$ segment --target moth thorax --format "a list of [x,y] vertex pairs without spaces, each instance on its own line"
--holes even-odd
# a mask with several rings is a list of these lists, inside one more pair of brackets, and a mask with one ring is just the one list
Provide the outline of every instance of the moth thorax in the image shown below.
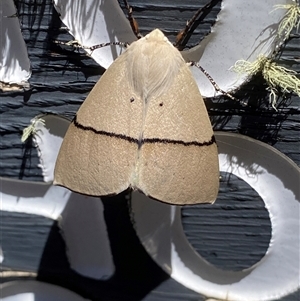
[[169,90],[175,78],[180,71],[181,66],[185,63],[179,51],[168,42],[162,41],[157,42],[145,42],[139,49],[137,54],[134,47],[128,54],[128,71],[129,81],[137,94],[141,96],[142,99],[146,101],[153,97],[158,98]]

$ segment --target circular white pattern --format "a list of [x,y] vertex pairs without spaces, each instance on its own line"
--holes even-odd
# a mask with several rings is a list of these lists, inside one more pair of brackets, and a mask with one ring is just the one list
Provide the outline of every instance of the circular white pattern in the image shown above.
[[13,281],[0,285],[1,297],[1,301],[54,301],[88,301],[73,292],[72,292],[64,288],[50,284],[37,281]]
[[296,164],[271,146],[242,135],[218,132],[216,135],[219,151],[220,170],[226,172],[234,174],[246,182],[262,197],[269,212],[272,225],[272,238],[267,252],[260,262],[249,268],[239,272],[224,271],[216,268],[203,259],[191,246],[185,236],[181,222],[181,208],[160,203],[149,199],[138,193],[133,195],[132,207],[136,230],[142,243],[152,258],[176,280],[185,286],[208,297],[220,299],[245,301],[252,300],[267,300],[278,299],[299,289],[299,263],[300,229],[299,225],[300,205],[300,195],[299,188],[300,170]]

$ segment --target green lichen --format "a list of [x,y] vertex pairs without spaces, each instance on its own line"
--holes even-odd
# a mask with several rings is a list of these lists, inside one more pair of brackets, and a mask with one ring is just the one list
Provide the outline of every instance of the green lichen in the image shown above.
[[253,63],[243,60],[238,60],[235,64],[231,69],[241,75],[246,73],[247,75],[252,76],[260,72],[262,74],[268,85],[270,90],[270,102],[272,106],[276,109],[277,94],[277,88],[279,87],[283,93],[289,93],[294,92],[300,96],[300,79],[296,76],[297,72],[288,69],[284,67],[280,66],[270,59],[260,54],[256,61],[252,62]]
[[300,20],[300,8],[299,4],[296,3],[296,1],[292,1],[295,3],[291,4],[279,4],[274,6],[274,10],[272,11],[279,9],[285,9],[287,10],[284,16],[279,25],[277,35],[279,38],[283,38],[283,40],[286,40],[289,36],[294,27],[298,30],[297,31],[299,30]]
[[21,139],[21,140],[23,143],[32,135],[36,134],[37,132],[37,131],[36,127],[37,123],[43,123],[41,124],[45,125],[45,120],[37,117],[32,120],[30,125],[23,129],[23,133]]

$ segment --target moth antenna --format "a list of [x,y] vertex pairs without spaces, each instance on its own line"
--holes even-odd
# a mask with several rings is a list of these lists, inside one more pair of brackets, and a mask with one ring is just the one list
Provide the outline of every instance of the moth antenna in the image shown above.
[[125,48],[129,46],[129,43],[125,42],[115,41],[117,42],[111,42],[103,43],[88,47],[87,46],[83,46],[83,49],[88,49],[92,51],[92,52],[97,49],[100,48],[108,46],[116,45],[121,46]]
[[186,25],[184,29],[183,29],[177,34],[176,39],[174,45],[177,49],[181,51],[184,48],[190,37],[192,32],[194,31],[196,27],[206,16],[217,3],[221,1],[222,0],[211,0],[211,1],[202,7],[198,9],[198,10],[191,19],[186,22]]
[[[210,75],[199,63],[192,61],[193,62],[189,62],[190,66],[194,66],[196,67],[206,76],[213,86],[215,88],[216,92],[219,92],[226,96],[235,101],[239,101],[239,102],[241,101],[237,99],[229,93],[223,90],[219,87],[215,81]],[[243,105],[248,105],[244,102],[242,102]]]
[[56,40],[52,41],[56,44],[62,45],[71,46],[75,48],[86,49],[90,50],[92,52],[97,49],[100,48],[108,46],[116,45],[120,46],[125,47],[125,48],[129,46],[129,44],[130,43],[117,41],[113,42],[108,42],[99,44],[92,46],[87,46],[81,45],[78,41],[74,40],[67,42],[60,41]]
[[127,17],[130,23],[132,29],[137,38],[140,39],[142,36],[139,30],[138,24],[134,17],[133,16],[132,11],[133,11],[131,6],[129,4],[127,0],[123,0],[125,6],[127,10]]
[[80,48],[84,47],[78,42],[80,41],[75,40],[71,40],[67,42],[57,40],[53,40],[53,43],[61,45],[71,46],[75,48]]

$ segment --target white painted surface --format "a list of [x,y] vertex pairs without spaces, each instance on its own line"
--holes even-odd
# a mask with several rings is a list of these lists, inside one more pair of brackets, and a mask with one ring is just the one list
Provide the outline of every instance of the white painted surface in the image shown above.
[[0,36],[1,40],[0,47],[0,81],[9,84],[17,84],[24,85],[31,76],[30,63],[27,52],[27,50],[21,31],[20,26],[20,22],[17,16],[17,11],[15,6],[13,0],[1,0],[1,4],[2,14],[0,20]]

